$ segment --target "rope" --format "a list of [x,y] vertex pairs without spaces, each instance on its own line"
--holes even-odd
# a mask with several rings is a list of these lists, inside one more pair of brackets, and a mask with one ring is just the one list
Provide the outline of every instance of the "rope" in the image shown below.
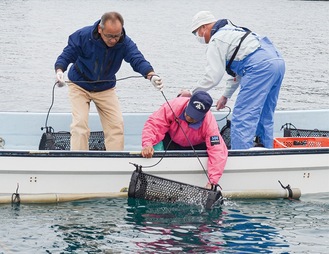
[[18,182],[17,185],[16,192],[12,194],[11,203],[12,205],[16,204],[19,205],[21,200],[20,199],[20,194],[18,192],[19,186]]
[[[163,91],[161,90],[160,90],[166,102],[170,108],[174,115],[175,119],[183,133],[185,137],[192,149],[206,176],[210,183],[210,179],[206,171],[204,166],[201,161],[195,149],[190,140],[187,136],[186,133],[182,127],[177,116],[173,110]],[[128,76],[126,77],[114,80],[108,80],[88,81],[65,81],[65,83],[73,83],[77,82],[84,83],[94,83],[107,82],[120,81],[132,78],[144,78],[144,76]],[[45,123],[45,127],[43,127],[41,129],[42,131],[46,127],[47,132],[52,130],[52,127],[47,127],[48,119],[49,115],[54,103],[54,91],[55,87],[58,82],[58,80],[54,85],[52,91],[52,99],[51,104],[48,111]],[[170,141],[166,148],[165,147],[165,152],[158,162],[152,165],[148,166],[141,166],[144,168],[149,168],[154,167],[160,163],[163,159],[165,156],[172,141],[171,139]],[[231,112],[231,111],[230,107],[224,106],[230,109],[229,110],[228,114],[223,118],[216,121],[220,121],[228,117],[228,116]],[[212,189],[216,190],[217,186],[221,187],[218,184],[214,185],[212,183]]]
[[[215,121],[219,122],[223,120],[228,118],[228,117],[231,113],[231,108],[229,106],[225,106],[224,108],[228,108],[229,111],[228,111],[227,115],[222,118],[218,120]],[[217,107],[215,105],[211,107]]]
[[52,93],[52,97],[51,104],[48,110],[46,118],[45,125],[44,127],[41,127],[41,130],[46,129],[47,134],[49,131],[50,133],[50,129],[48,129],[52,127],[48,127],[48,121],[49,115],[54,103],[54,93],[55,87],[58,82],[55,82],[54,86],[53,84]]
[[70,81],[65,81],[65,83],[88,83],[92,84],[108,82],[115,82],[124,80],[134,78],[144,78],[146,77],[142,76],[138,75],[140,76],[129,76],[117,79],[108,80],[104,80],[90,81],[74,81],[68,80]]
[[[179,127],[182,131],[185,137],[189,143],[194,153],[206,176],[209,182],[210,182],[210,179],[206,171],[204,166],[201,161],[189,138],[187,137],[186,133],[182,127],[177,116],[173,110],[163,91],[161,90],[160,90],[165,100],[173,114],[174,114],[175,120],[178,123]],[[169,143],[165,149],[165,152],[158,162],[152,165],[148,166],[141,166],[144,168],[149,168],[153,167],[157,165],[162,161],[165,156],[170,145],[172,141],[172,138]],[[229,109],[229,110],[226,116],[218,120],[216,120],[217,122],[221,121],[225,119],[229,116],[231,112],[231,108],[227,106],[224,107]],[[219,187],[221,189],[222,189],[220,185],[218,184],[211,184],[211,190],[213,190],[217,191],[217,187]]]
[[171,139],[169,143],[167,146],[164,151],[165,151],[163,155],[158,162],[152,165],[146,166],[141,166],[144,168],[150,168],[154,167],[160,163],[163,159],[167,153],[169,147],[172,141]]
[[283,185],[280,181],[279,179],[278,181],[283,189],[287,190],[288,191],[288,195],[289,199],[292,199],[293,195],[293,193],[291,188],[289,184],[287,186],[283,186]]
[[[187,137],[186,133],[182,127],[177,116],[172,108],[163,91],[161,90],[160,90],[165,100],[173,114],[175,118],[175,120],[178,124],[178,125],[192,149],[194,153],[204,172],[209,182],[210,182],[210,179],[206,171],[204,166],[201,161],[189,138]],[[165,149],[165,152],[161,158],[158,162],[152,165],[148,166],[143,166],[143,168],[150,168],[155,166],[159,164],[165,156],[170,145],[172,141],[173,140],[171,140]]]
[[[52,98],[50,107],[49,107],[44,127],[41,127],[41,131],[42,130],[46,129],[47,134],[53,130],[52,127],[48,127],[48,121],[49,115],[54,103],[55,95],[55,88],[58,83],[58,81],[56,81],[52,89]],[[111,80],[107,80],[89,81],[65,81],[66,84],[78,82],[81,83],[96,83],[109,82],[113,82],[120,81],[133,78],[144,78],[144,76],[128,76],[122,78]]]

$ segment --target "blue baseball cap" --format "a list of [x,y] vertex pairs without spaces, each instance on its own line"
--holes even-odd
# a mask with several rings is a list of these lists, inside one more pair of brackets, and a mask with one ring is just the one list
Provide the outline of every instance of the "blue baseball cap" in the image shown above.
[[191,127],[193,127],[196,129],[200,127],[202,123],[202,121],[206,114],[208,112],[212,105],[213,101],[211,97],[207,92],[203,91],[199,91],[194,93],[191,97],[189,102],[185,110],[185,113],[196,121],[196,123],[191,124]]

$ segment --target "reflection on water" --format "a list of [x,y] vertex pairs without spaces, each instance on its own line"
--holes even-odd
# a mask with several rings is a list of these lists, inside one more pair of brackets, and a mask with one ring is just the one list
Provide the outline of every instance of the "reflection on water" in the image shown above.
[[7,205],[0,206],[0,223],[2,227],[0,234],[0,253],[130,253],[281,253],[328,253],[329,247],[328,237],[329,227],[329,193],[325,194],[305,196],[301,201],[282,200],[226,200],[223,206],[218,206],[211,210],[205,210],[199,206],[191,206],[183,204],[171,204],[131,199],[103,199],[64,203],[56,205],[22,205],[18,208]]
[[[145,235],[143,241],[136,242],[136,245],[150,251],[156,251],[161,250],[165,251],[172,250],[179,251],[183,253],[221,253],[225,250],[225,253],[248,252],[266,252],[267,249],[283,248],[290,246],[281,240],[277,229],[267,224],[268,217],[260,216],[252,216],[242,215],[240,210],[224,207],[217,207],[209,211],[202,210],[198,207],[192,207],[179,204],[173,204],[169,205],[136,200],[132,202],[127,211],[127,215],[126,220],[142,233]],[[149,240],[148,235],[152,235],[155,240]]]
[[221,224],[222,210],[220,207],[215,208],[210,211],[205,211],[202,207],[196,206],[191,206],[180,204],[172,204],[158,203],[149,201],[128,199],[127,215],[125,219],[127,223],[133,225],[134,228],[140,232],[143,237],[139,237],[136,243],[137,246],[149,251],[173,251],[188,252],[213,253],[217,250],[221,249],[222,241],[219,237],[214,243],[207,235],[215,229],[217,225]]

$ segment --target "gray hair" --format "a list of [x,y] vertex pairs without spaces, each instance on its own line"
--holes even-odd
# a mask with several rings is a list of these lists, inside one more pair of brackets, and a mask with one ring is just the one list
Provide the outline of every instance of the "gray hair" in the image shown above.
[[101,18],[100,24],[99,24],[102,29],[104,29],[104,28],[106,21],[111,20],[112,22],[117,20],[121,23],[122,27],[124,24],[124,20],[121,14],[117,12],[106,12],[108,13],[104,13]]

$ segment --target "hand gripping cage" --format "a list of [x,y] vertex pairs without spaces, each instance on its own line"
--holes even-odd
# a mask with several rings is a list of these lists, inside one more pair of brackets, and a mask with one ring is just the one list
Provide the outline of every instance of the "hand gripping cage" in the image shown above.
[[142,172],[141,166],[134,164],[136,168],[132,175],[128,191],[128,198],[136,198],[154,201],[173,203],[181,203],[197,205],[201,205],[207,209],[211,209],[215,203],[221,204],[223,203],[223,199],[221,191],[217,190],[211,190],[204,188],[179,182],[155,176]]

